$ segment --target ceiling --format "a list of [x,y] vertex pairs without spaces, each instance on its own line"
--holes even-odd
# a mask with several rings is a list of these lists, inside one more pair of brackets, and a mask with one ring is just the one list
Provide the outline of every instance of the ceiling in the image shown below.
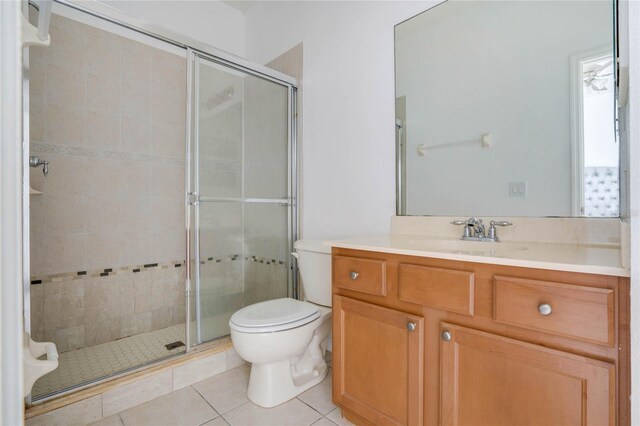
[[246,14],[251,7],[255,5],[258,2],[254,0],[223,0],[223,2],[232,7],[240,11],[244,14]]

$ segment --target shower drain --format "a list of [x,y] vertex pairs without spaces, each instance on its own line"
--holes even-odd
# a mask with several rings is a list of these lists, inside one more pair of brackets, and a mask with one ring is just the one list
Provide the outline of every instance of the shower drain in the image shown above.
[[165,345],[165,346],[167,349],[168,350],[172,350],[186,345],[181,341],[177,341]]

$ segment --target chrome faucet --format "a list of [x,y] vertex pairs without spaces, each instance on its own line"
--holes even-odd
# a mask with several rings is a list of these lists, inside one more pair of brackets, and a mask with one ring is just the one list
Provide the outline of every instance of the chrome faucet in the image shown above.
[[43,160],[36,156],[30,156],[29,159],[29,163],[30,167],[35,168],[37,168],[41,166],[43,167],[43,172],[44,176],[48,176],[49,162],[45,160]]
[[466,220],[457,220],[450,223],[454,225],[463,225],[463,235],[460,240],[480,241],[487,242],[499,242],[496,231],[496,226],[509,226],[513,223],[506,221],[496,221],[492,220],[487,234],[485,234],[485,227],[482,220],[474,217],[472,217]]

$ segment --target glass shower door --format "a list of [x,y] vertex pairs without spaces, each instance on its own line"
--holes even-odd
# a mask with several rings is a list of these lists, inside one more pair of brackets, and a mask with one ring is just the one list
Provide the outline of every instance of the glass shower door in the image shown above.
[[291,91],[290,87],[194,53],[192,64],[193,92],[193,155],[191,183],[193,210],[194,237],[192,253],[193,265],[192,284],[194,325],[191,329],[195,344],[229,335],[228,321],[233,313],[244,306],[265,300],[288,296],[291,288],[290,257],[292,229],[290,151],[290,115]]

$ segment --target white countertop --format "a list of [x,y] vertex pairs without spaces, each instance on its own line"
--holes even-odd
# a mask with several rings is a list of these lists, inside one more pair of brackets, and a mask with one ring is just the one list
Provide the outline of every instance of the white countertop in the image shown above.
[[622,267],[620,246],[616,244],[567,244],[536,242],[519,242],[509,241],[494,243],[456,240],[418,235],[385,234],[330,241],[325,242],[329,246],[351,249],[462,261],[573,272],[629,277],[629,270]]

